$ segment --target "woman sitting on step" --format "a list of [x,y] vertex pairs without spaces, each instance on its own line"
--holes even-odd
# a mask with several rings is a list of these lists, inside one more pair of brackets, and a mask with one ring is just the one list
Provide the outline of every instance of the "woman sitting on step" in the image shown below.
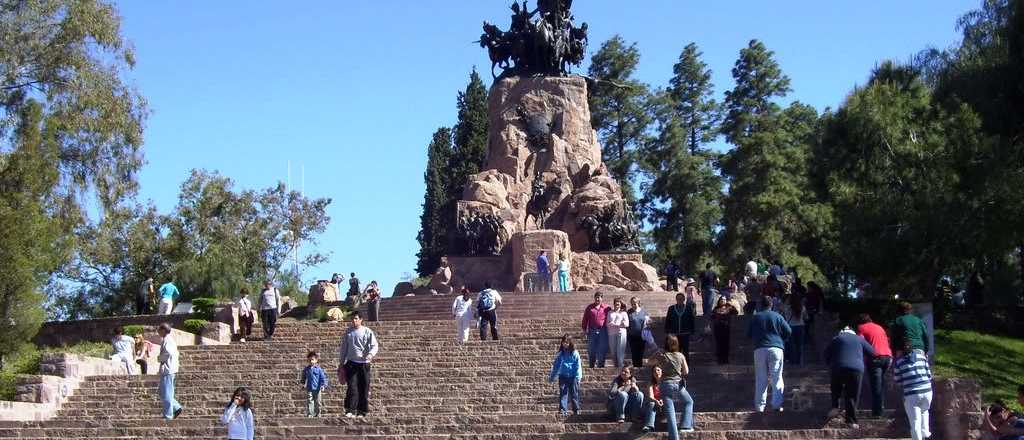
[[634,377],[630,367],[624,367],[616,377],[612,380],[608,398],[608,411],[611,417],[619,423],[625,423],[627,416],[631,419],[636,418],[638,412],[642,406],[643,400],[643,396]]
[[663,409],[663,403],[659,388],[663,375],[663,371],[660,366],[655,365],[652,369],[651,381],[646,390],[646,398],[644,404],[644,425],[642,429],[643,433],[648,433],[654,430],[657,413]]

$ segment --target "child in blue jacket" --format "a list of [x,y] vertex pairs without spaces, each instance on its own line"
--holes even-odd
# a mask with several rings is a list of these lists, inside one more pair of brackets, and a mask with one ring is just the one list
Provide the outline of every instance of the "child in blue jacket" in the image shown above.
[[580,408],[580,401],[579,390],[582,377],[582,369],[579,354],[570,335],[566,334],[562,337],[559,350],[556,356],[549,378],[549,382],[554,382],[557,375],[559,386],[559,409],[562,416],[567,416],[569,401],[571,399],[574,415],[578,415]]
[[320,417],[322,413],[322,390],[327,387],[328,382],[326,374],[319,364],[319,353],[312,351],[307,354],[309,365],[305,367],[302,373],[301,383],[305,386],[307,393],[307,417]]

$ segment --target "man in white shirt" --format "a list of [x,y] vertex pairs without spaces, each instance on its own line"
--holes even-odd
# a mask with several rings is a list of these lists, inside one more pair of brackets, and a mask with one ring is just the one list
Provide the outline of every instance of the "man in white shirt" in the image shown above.
[[158,332],[162,339],[161,350],[157,360],[160,362],[159,372],[160,376],[159,389],[159,395],[163,404],[163,414],[166,420],[170,420],[175,419],[180,416],[183,409],[181,405],[177,402],[174,396],[175,390],[175,376],[179,369],[179,353],[176,344],[171,336],[171,326],[166,323],[159,325]]
[[462,343],[468,342],[470,330],[474,324],[475,319],[472,310],[473,301],[470,297],[470,293],[468,289],[464,287],[461,295],[456,298],[452,306],[452,313],[456,322],[457,330],[456,340]]

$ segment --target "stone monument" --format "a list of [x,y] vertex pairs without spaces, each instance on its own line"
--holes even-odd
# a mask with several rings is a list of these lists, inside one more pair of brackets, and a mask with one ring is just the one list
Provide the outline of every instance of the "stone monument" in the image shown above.
[[531,13],[526,3],[513,5],[512,27],[507,33],[486,22],[481,43],[504,70],[491,88],[488,105],[489,122],[488,155],[483,171],[471,177],[458,204],[456,239],[448,259],[454,270],[454,282],[475,288],[486,280],[505,290],[522,290],[524,275],[536,271],[535,257],[541,249],[547,251],[554,271],[555,262],[567,257],[570,262],[573,289],[612,288],[634,290],[659,290],[657,271],[642,262],[637,229],[620,188],[603,163],[588,104],[587,79],[568,75],[568,66],[580,64],[586,43],[586,25],[574,26],[570,0],[539,0],[538,8]]

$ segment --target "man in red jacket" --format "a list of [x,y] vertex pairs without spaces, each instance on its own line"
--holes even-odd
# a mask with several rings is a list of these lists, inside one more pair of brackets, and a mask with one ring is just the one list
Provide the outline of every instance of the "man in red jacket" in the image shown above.
[[885,385],[885,374],[892,364],[892,352],[890,348],[888,337],[884,328],[873,322],[870,314],[864,313],[859,315],[857,333],[867,341],[875,350],[875,356],[865,360],[872,394],[872,413],[874,417],[881,417],[884,407]]
[[598,292],[594,296],[594,302],[586,307],[583,314],[582,323],[582,329],[587,341],[588,347],[588,362],[590,368],[604,368],[608,346],[607,319],[610,308],[610,306],[604,303],[602,293]]

